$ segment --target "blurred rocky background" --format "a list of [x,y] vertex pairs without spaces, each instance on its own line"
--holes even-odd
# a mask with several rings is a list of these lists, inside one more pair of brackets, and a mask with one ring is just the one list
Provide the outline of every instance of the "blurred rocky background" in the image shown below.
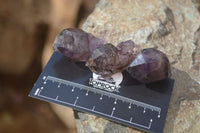
[[73,113],[71,109],[48,103],[33,99],[27,96],[37,78],[42,70],[42,69],[52,54],[52,46],[55,36],[63,29],[69,27],[80,27],[87,17],[93,10],[98,0],[16,0],[0,0],[1,4],[0,5],[0,133],[71,133],[75,133],[77,132]]
[[[27,96],[38,76],[52,54],[52,44],[56,35],[63,29],[69,27],[79,27],[93,34],[98,37],[102,37],[108,42],[115,44],[121,41],[131,39],[143,47],[154,47],[166,53],[172,65],[172,76],[175,80],[175,84],[172,96],[164,130],[165,133],[195,133],[200,131],[200,38],[200,0],[118,0],[100,0],[93,12],[97,0],[20,0],[16,1],[12,0],[1,1],[0,10],[0,81],[0,133],[21,133],[25,132],[32,133],[38,132],[39,133],[73,133],[77,132],[76,125],[79,133],[108,133],[112,132],[119,133],[139,133],[140,131],[114,123],[92,115],[79,112],[76,112],[76,122],[74,119],[72,110],[68,108],[44,102],[30,98]],[[91,15],[87,18],[90,13]]]

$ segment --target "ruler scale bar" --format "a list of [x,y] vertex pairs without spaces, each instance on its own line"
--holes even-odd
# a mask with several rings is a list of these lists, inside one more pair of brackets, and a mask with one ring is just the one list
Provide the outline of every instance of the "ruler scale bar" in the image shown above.
[[[172,90],[173,89],[174,81],[173,79],[168,79],[161,82],[150,84],[135,84],[131,77],[128,73],[124,72],[122,73],[123,77],[122,83],[117,87],[117,91],[111,91],[115,89],[108,89],[90,84],[93,77],[93,73],[86,67],[84,63],[78,62],[71,62],[66,59],[63,55],[58,52],[54,52],[49,61],[34,85],[29,95],[29,96],[40,99],[45,101],[52,102],[65,106],[67,106],[78,110],[96,115],[110,120],[119,123],[142,130],[149,132],[159,133],[163,132],[163,130],[167,113]],[[99,81],[97,82],[101,84],[107,85],[111,88],[112,84],[109,84]]]
[[[118,120],[128,123],[130,123],[143,128],[150,129],[151,125],[151,121],[152,122],[151,120],[148,126],[145,126],[137,123],[131,122],[133,121],[128,121],[117,117],[113,116],[113,114],[109,115],[102,113],[98,111],[96,111],[95,112],[94,107],[91,109],[86,108],[81,106],[79,106],[75,104],[73,104],[66,102],[56,99],[55,99],[41,95],[38,93],[38,96],[43,98],[58,102],[72,106],[73,106],[84,109],[85,110],[91,111],[104,116],[111,117]],[[130,119],[132,120],[132,118]]]
[[117,95],[112,93],[113,94],[108,93],[108,92],[93,88],[94,87],[91,87],[83,85],[69,81],[68,81],[54,77],[50,76],[49,77],[48,75],[46,80],[58,81],[56,82],[61,83],[68,85],[74,86],[75,87],[84,89],[90,91],[97,93],[98,93],[111,97],[122,100],[123,101],[124,101],[140,106],[151,109],[152,110],[159,112],[161,112],[161,108],[154,106],[144,103],[131,99]]

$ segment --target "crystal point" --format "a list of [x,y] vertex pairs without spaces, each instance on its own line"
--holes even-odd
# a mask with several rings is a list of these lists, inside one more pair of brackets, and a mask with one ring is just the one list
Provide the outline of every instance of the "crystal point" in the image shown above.
[[166,55],[160,51],[153,48],[146,48],[148,49],[143,49],[138,55],[132,62],[127,69],[127,72],[135,79],[141,82],[142,83],[149,83],[165,79],[169,77],[170,73],[170,64],[168,59]]

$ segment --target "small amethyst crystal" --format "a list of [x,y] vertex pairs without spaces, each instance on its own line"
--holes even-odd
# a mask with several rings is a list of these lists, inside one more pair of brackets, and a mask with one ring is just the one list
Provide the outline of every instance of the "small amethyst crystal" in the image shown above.
[[[140,51],[140,47],[137,45],[135,45],[133,41],[129,40],[130,41],[122,42],[116,47],[113,45],[108,43],[99,47],[92,52],[92,55],[86,64],[90,69],[93,72],[105,78],[108,77],[110,77],[114,74],[118,72],[120,72],[126,69],[133,60],[137,55]],[[106,78],[108,79],[110,78]]]
[[70,28],[63,30],[56,38],[54,42],[54,50],[58,51],[68,58],[69,60],[74,61],[87,61],[91,55],[91,52],[97,48],[99,46],[104,44],[104,40],[97,38],[90,34],[80,29]]
[[170,64],[168,59],[166,55],[160,51],[153,48],[146,48],[148,49],[143,49],[137,56],[129,66],[127,69],[127,72],[135,79],[142,83],[149,83],[165,79],[170,75]]

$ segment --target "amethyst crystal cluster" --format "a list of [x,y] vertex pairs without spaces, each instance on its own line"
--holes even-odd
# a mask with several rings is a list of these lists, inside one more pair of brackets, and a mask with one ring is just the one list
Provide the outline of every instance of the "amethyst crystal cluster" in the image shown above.
[[125,70],[135,79],[142,83],[149,83],[161,80],[168,78],[170,71],[170,64],[168,59],[166,55],[160,51],[153,48],[142,49],[131,40],[119,43],[116,47],[109,43],[105,43],[104,39],[97,38],[90,34],[83,31],[84,30],[70,28],[62,31],[56,38],[54,44],[54,50],[58,51],[69,59],[73,61],[81,61],[86,62],[86,66],[93,72],[101,76],[105,79],[109,81],[112,75],[118,72],[121,72]]

